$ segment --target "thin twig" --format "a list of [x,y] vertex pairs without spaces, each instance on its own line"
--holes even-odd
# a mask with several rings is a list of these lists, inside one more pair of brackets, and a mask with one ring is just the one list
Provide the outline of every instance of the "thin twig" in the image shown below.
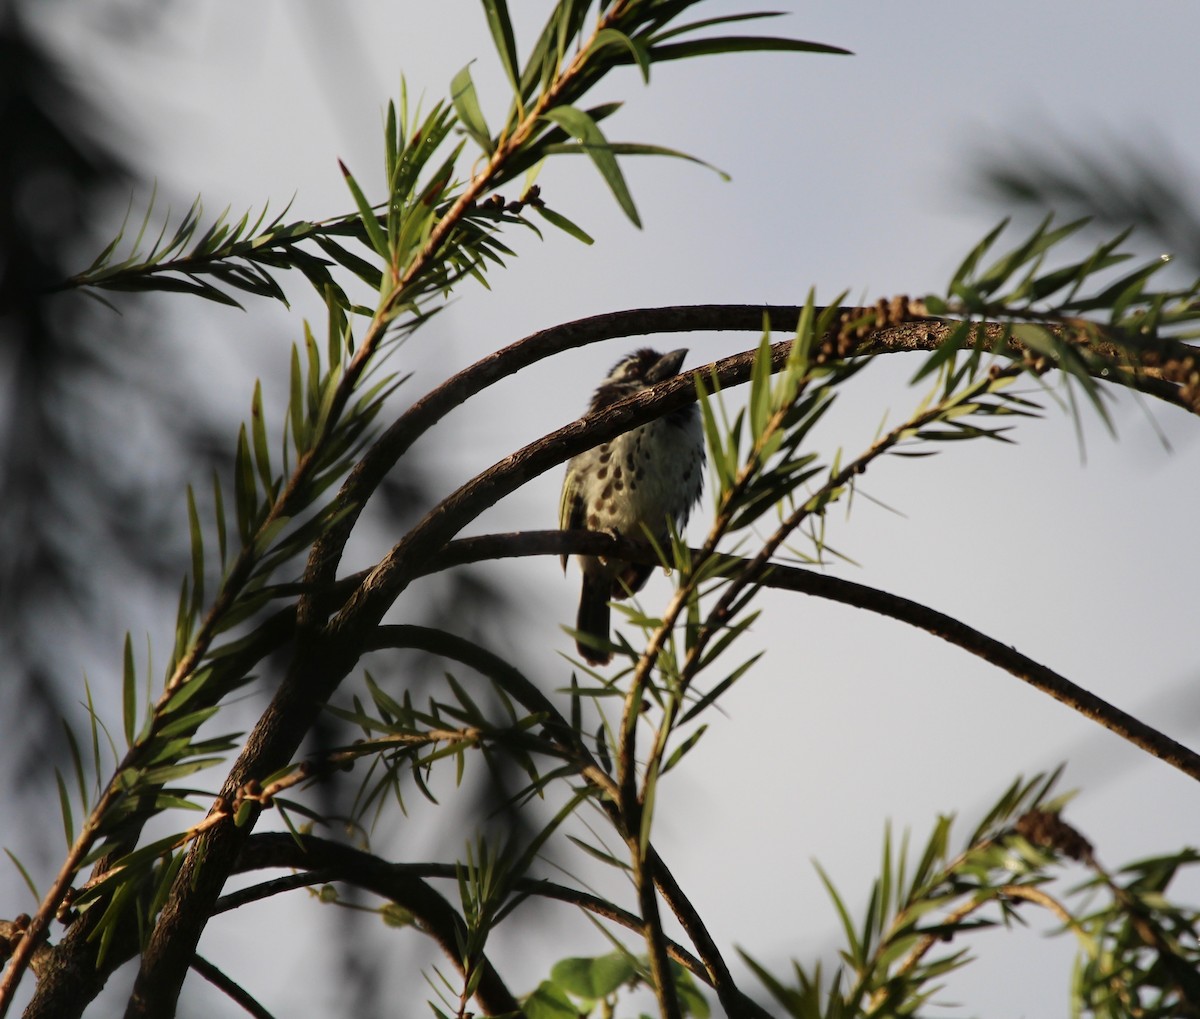
[[205,958],[197,954],[193,956],[191,964],[192,969],[219,989],[256,1019],[274,1019],[271,1013],[238,984]]

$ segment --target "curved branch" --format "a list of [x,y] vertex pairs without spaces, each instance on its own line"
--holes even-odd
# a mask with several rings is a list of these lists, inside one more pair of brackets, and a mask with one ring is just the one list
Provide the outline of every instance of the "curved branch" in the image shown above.
[[193,957],[191,968],[198,974],[211,983],[244,1009],[249,1014],[257,1019],[273,1019],[273,1015],[235,981],[208,960],[197,954]]
[[[301,835],[299,841],[289,833],[261,833],[250,837],[235,867],[235,873],[280,867],[296,868],[298,873],[233,892],[219,899],[213,913],[228,911],[292,889],[335,881],[359,887],[396,903],[415,915],[421,930],[432,937],[462,973],[455,932],[462,932],[462,920],[447,900],[426,883],[428,878],[456,881],[459,871],[454,865],[429,863],[417,864],[389,863],[372,854],[311,835]],[[642,933],[641,918],[594,895],[541,879],[517,878],[513,891],[570,904],[616,923],[635,933]],[[480,1003],[490,1012],[515,1011],[520,1009],[491,966],[487,964],[480,986]],[[703,982],[711,983],[704,964],[680,944],[668,941],[668,955]]]
[[[800,568],[773,563],[761,580],[763,586],[807,594],[877,613],[923,630],[978,657],[1024,681],[1157,758],[1200,782],[1200,755],[1176,741],[1027,656],[948,615],[910,599],[858,583]],[[516,556],[577,554],[600,555],[653,564],[659,561],[636,543],[591,531],[543,531],[488,535],[452,541],[437,558],[438,568],[483,560]],[[721,575],[731,575],[746,567],[750,560],[721,554],[715,556]]]
[[368,498],[411,445],[450,411],[497,382],[545,358],[573,348],[615,338],[705,330],[760,331],[766,315],[774,328],[795,331],[801,308],[790,306],[703,305],[623,310],[567,322],[534,333],[492,353],[459,372],[423,396],[390,425],[353,468],[338,495],[335,507],[345,515],[318,540],[310,557],[306,580],[319,588],[331,580],[345,544]]
[[[422,397],[382,434],[351,472],[338,495],[337,507],[346,514],[318,541],[310,558],[306,579],[319,587],[331,580],[344,545],[366,501],[412,443],[448,413],[499,380],[556,353],[608,339],[699,331],[760,332],[766,322],[773,331],[794,332],[803,309],[797,305],[693,305],[632,309],[600,314],[550,327],[524,337],[465,368]],[[1200,401],[1194,394],[1190,400],[1177,380],[1167,379],[1159,363],[1184,363],[1189,356],[1200,361],[1200,351],[1174,340],[1142,341],[1152,362],[1142,373],[1096,374],[1098,379],[1127,386],[1199,415]],[[873,330],[865,338],[842,352],[863,356],[900,352],[933,351],[950,335],[958,322],[922,317]],[[753,350],[712,365],[723,386],[746,381]],[[998,351],[1013,357],[1024,356],[1028,348],[1009,336],[1006,347]],[[984,336],[994,346],[1002,336],[1001,325],[984,326]],[[775,367],[782,365],[790,343],[776,343]],[[846,319],[861,313],[862,309],[842,308],[839,318]],[[1102,352],[1114,355],[1121,353],[1115,345]]]
[[[569,458],[605,440],[696,400],[691,374],[714,375],[724,385],[735,385],[748,381],[756,352],[752,349],[696,369],[595,414],[582,418],[537,440],[485,470],[437,505],[384,557],[330,624],[333,631],[348,635],[377,621],[401,590],[422,570],[421,565],[475,516],[528,481]],[[949,333],[952,323],[923,320],[881,326],[878,330],[861,327],[865,335],[826,337],[829,356],[865,356],[890,350],[934,349]],[[1137,387],[1148,382],[1156,392],[1200,413],[1200,403],[1191,407],[1196,397],[1189,387],[1140,374],[1113,370],[1111,365],[1096,377],[1113,383]],[[1152,349],[1168,352],[1172,364],[1187,365],[1195,350],[1177,341],[1163,341]],[[792,344],[786,341],[772,345],[772,366],[777,371],[785,362]],[[1024,357],[1027,349],[1011,338],[1003,353]],[[985,336],[1001,337],[1001,326],[985,327]],[[694,318],[688,320],[690,328],[699,328]],[[851,311],[842,315],[853,322]]]
[[[423,931],[431,936],[461,973],[460,940],[467,933],[461,918],[448,901],[411,870],[402,865],[390,864],[369,853],[313,836],[287,833],[253,834],[246,842],[233,869],[239,873],[266,868],[287,867],[317,872],[327,880],[337,880],[358,886],[390,899],[412,912],[421,922]],[[519,1013],[520,1006],[490,962],[484,957],[476,997],[488,1014]],[[452,866],[447,876],[455,877]]]
[[[307,603],[298,614],[302,644],[273,701],[256,726],[221,792],[231,796],[246,780],[287,765],[324,702],[357,661],[367,634],[377,625],[398,594],[466,524],[505,495],[574,454],[696,399],[691,377],[681,376],[594,416],[573,423],[513,454],[456,491],[420,521],[368,576],[325,628],[312,629],[325,613],[309,614]],[[215,902],[224,878],[249,830],[224,827],[200,839],[180,874],[148,945],[128,1014],[134,1016],[153,1011],[156,1002],[173,1002],[203,924],[207,906]],[[881,327],[850,338],[836,337],[836,356],[873,353],[890,328]],[[724,385],[747,380],[754,355],[753,351],[711,365]],[[351,504],[359,505],[370,495],[370,485],[351,490]],[[780,366],[790,345],[774,345],[772,362]],[[14,966],[32,949],[27,938],[14,952]],[[937,345],[928,338],[947,324],[922,323],[930,347]],[[688,329],[714,328],[699,315]],[[1143,376],[1120,373],[1120,380],[1135,384]],[[1179,394],[1194,393],[1190,376]],[[1183,343],[1169,349],[1192,350]],[[754,310],[761,322],[762,307]]]

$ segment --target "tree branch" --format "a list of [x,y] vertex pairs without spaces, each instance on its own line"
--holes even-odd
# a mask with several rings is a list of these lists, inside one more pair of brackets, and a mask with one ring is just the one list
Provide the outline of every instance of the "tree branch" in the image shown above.
[[[311,835],[302,835],[298,842],[290,833],[264,833],[251,836],[235,868],[236,873],[281,867],[295,868],[296,873],[228,894],[219,899],[214,912],[225,912],[279,893],[333,881],[355,886],[390,900],[412,913],[418,922],[418,929],[432,936],[461,974],[455,931],[463,929],[461,918],[446,899],[428,885],[427,878],[457,881],[459,868],[451,864],[423,863],[389,863],[369,853]],[[569,904],[608,920],[640,935],[643,923],[638,916],[592,894],[546,880],[524,877],[514,880],[514,892]],[[712,983],[704,963],[682,946],[669,939],[666,944],[668,955],[707,985]],[[504,1010],[506,990],[499,994],[490,974],[481,981],[480,1002],[490,1013]]]
[[[870,611],[921,629],[980,658],[1031,685],[1155,757],[1200,781],[1200,755],[1029,657],[953,617],[915,601],[862,584],[801,568],[772,563],[760,582],[765,587],[798,592]],[[438,558],[438,568],[512,556],[578,554],[607,556],[636,562],[657,563],[652,553],[632,541],[588,531],[540,531],[480,536],[452,541]],[[727,577],[745,568],[751,560],[717,553],[718,572]]]
[[212,963],[197,954],[193,959],[191,966],[193,970],[224,993],[256,1019],[273,1019],[273,1015],[243,988]]
[[[505,495],[574,454],[695,399],[691,378],[683,375],[590,418],[577,421],[511,455],[458,490],[426,516],[372,571],[328,625],[318,632],[302,627],[297,655],[272,704],[256,726],[222,791],[231,796],[243,783],[286,765],[316,717],[320,706],[356,662],[368,634],[410,580],[428,570],[430,561],[463,526]],[[154,1011],[158,1002],[173,998],[210,909],[254,817],[244,830],[226,824],[198,839],[152,936],[128,1015],[139,1016]],[[863,336],[836,337],[835,356],[886,351],[889,327]],[[927,322],[915,333],[910,323],[897,336],[908,349],[937,347],[937,333],[952,328],[945,323]],[[753,351],[717,362],[712,368],[727,386],[748,379],[754,355]],[[721,311],[711,317],[693,314],[686,329],[712,328]],[[144,996],[151,974],[163,974],[163,992]],[[789,343],[775,344],[772,361],[778,366],[786,357]],[[751,312],[761,321],[762,307],[735,311],[742,324]],[[1187,345],[1162,341],[1162,349],[1191,351]],[[1131,374],[1127,381],[1136,387],[1146,381],[1142,374]],[[370,493],[365,484],[352,501],[360,504]],[[1181,355],[1168,365],[1187,364]],[[1177,385],[1181,405],[1186,387]]]
[[[384,432],[350,473],[337,498],[337,508],[345,514],[315,545],[305,579],[321,588],[332,579],[344,545],[370,495],[417,438],[455,408],[498,381],[545,358],[570,349],[610,339],[698,331],[760,332],[767,322],[773,332],[795,332],[803,308],[797,305],[693,305],[632,309],[600,314],[558,325],[533,333],[491,354],[459,372],[420,399]],[[1166,377],[1180,372],[1160,365],[1186,365],[1188,357],[1200,361],[1200,351],[1175,340],[1150,341],[1140,337],[1148,363],[1142,374],[1098,375],[1104,381],[1126,385],[1196,414],[1200,414],[1200,397],[1187,398],[1179,379],[1172,381]],[[872,331],[842,349],[857,356],[935,350],[951,333],[959,322],[923,317]],[[719,361],[713,366],[724,387],[746,381],[754,350]],[[1022,358],[1028,349],[1010,336],[1006,347],[997,352]],[[774,367],[781,366],[791,345],[787,341],[775,344]],[[1001,337],[1001,325],[983,326],[988,343],[996,344]],[[863,309],[845,307],[838,316],[844,321],[862,314]],[[663,406],[659,413],[683,405],[687,400]],[[1102,352],[1115,356],[1121,351],[1114,344]]]

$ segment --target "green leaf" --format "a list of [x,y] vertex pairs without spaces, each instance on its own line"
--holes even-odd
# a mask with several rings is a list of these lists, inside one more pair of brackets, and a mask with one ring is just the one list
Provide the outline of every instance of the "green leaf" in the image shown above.
[[665,774],[681,761],[684,756],[696,745],[707,729],[707,725],[701,725],[698,729],[685,739],[675,750],[666,761],[661,772]]
[[451,83],[451,96],[454,107],[465,130],[487,154],[491,154],[495,147],[480,106],[468,64],[456,74]]
[[641,223],[632,199],[611,147],[595,121],[585,112],[574,107],[566,106],[549,110],[544,114],[544,118],[558,125],[582,143],[622,209],[633,224],[640,228]]
[[690,972],[682,966],[672,960],[670,966],[675,986],[684,1014],[700,1019],[708,1019],[711,1015],[711,1008],[707,1000],[701,992],[695,980]]
[[651,39],[652,43],[661,43],[672,38],[702,29],[714,27],[718,25],[754,20],[763,20],[783,16],[785,12],[779,11],[758,11],[738,14],[718,16],[680,25],[668,30],[657,33]]
[[600,30],[594,38],[592,50],[597,52],[607,46],[617,46],[628,52],[633,62],[637,64],[641,73],[645,84],[649,84],[650,76],[651,57],[646,47],[638,40],[632,38],[626,34],[610,27],[606,27]]
[[999,236],[1011,221],[1006,217],[975,246],[964,259],[952,277],[949,289],[952,293],[957,293],[958,289],[966,280],[970,278],[980,260],[993,245]]
[[[721,696],[728,689],[757,662],[764,652],[758,652],[723,679],[684,714],[680,721],[680,725],[695,717]],[[737,627],[739,634],[757,617],[758,613],[754,613],[747,621],[740,622]]]
[[202,532],[193,489],[189,483],[186,490],[191,549],[191,563],[193,580],[191,610],[193,616],[198,613],[204,599],[204,560]]
[[[701,166],[715,173],[727,182],[732,179],[729,174],[711,163],[685,152],[669,147],[645,143],[621,142],[609,142],[609,148],[615,156],[634,155],[657,156],[682,160]],[[547,155],[560,154],[590,154],[589,148],[584,144],[562,141],[564,142],[547,142],[542,148],[542,152]]]
[[854,923],[844,902],[829,877],[820,864],[814,861],[814,867],[817,871],[820,879],[832,901],[839,916],[847,942],[847,946],[851,958],[857,962],[862,959],[861,947],[857,937]]
[[71,756],[82,807],[86,812],[89,808],[89,801],[88,786],[86,781],[82,754],[74,733],[65,718],[61,720],[67,740],[69,751]]
[[388,241],[377,215],[353,176],[344,163],[339,160],[339,166],[358,209],[360,220],[371,246],[382,259],[390,260],[390,253]]
[[35,884],[32,878],[27,870],[11,850],[5,848],[5,852],[14,865],[17,869],[31,893],[35,902],[41,902],[41,897]]
[[820,43],[766,36],[728,36],[696,39],[678,43],[651,46],[649,51],[652,61],[658,62],[710,55],[740,52],[806,52],[839,55],[852,55],[851,51],[835,46]]
[[534,992],[522,1001],[522,1011],[525,1019],[579,1019],[579,1010],[563,990],[551,981],[543,981]]
[[553,225],[578,240],[588,245],[594,244],[594,239],[576,224],[559,213],[543,205],[534,206],[534,211]]
[[173,765],[167,765],[146,770],[141,779],[146,786],[162,785],[190,775],[224,761],[222,757],[208,757]]
[[499,56],[506,75],[516,94],[520,94],[520,82],[519,67],[514,34],[508,11],[506,0],[482,0],[488,23]]
[[235,456],[235,503],[239,532],[243,546],[249,546],[252,541],[258,518],[257,494],[254,477],[254,470],[245,426],[243,423],[239,430]]
[[314,239],[318,246],[339,264],[351,272],[373,289],[377,290],[382,286],[382,272],[368,261],[327,237],[318,234]]
[[598,860],[617,869],[629,872],[631,868],[630,864],[598,847],[589,844],[569,834],[566,837],[581,850]]
[[195,732],[203,722],[207,720],[219,711],[219,706],[215,705],[210,706],[173,718],[156,731],[157,738],[167,739],[182,734],[190,734]]
[[[716,420],[712,405],[714,396],[710,396],[704,381],[698,373],[694,375],[702,421],[710,456],[710,460],[720,482],[720,491],[714,494],[719,498],[722,492],[728,490],[732,485],[736,475],[737,466],[736,459],[727,456],[721,430]],[[714,374],[713,380],[714,392],[716,392],[717,382]]]
[[1020,266],[1036,258],[1050,247],[1082,228],[1089,221],[1085,218],[1078,220],[1052,231],[1047,231],[1053,217],[1051,213],[1043,220],[1028,239],[1011,252],[999,259],[974,281],[976,288],[986,294],[994,293]]
[[136,727],[137,706],[136,683],[136,670],[132,651],[131,636],[127,631],[124,646],[123,681],[123,714],[124,732],[128,746],[132,746]]
[[227,555],[227,544],[226,523],[222,492],[219,475],[214,468],[213,475],[214,501],[220,563],[223,574],[226,567]]
[[636,968],[627,956],[615,952],[607,955],[590,958],[577,957],[560,960],[551,968],[551,979],[556,985],[569,993],[585,999],[596,1000],[610,995],[636,975]]
[[290,425],[293,446],[299,458],[310,449],[311,434],[305,414],[304,383],[299,352],[297,345],[293,344],[291,350],[289,388],[288,420]]
[[251,429],[255,462],[264,491],[270,493],[273,489],[272,475],[268,441],[263,411],[261,382],[256,378],[252,400],[251,415]]
[[764,333],[759,345],[752,368],[750,384],[750,394],[748,402],[751,439],[757,442],[761,439],[772,412],[771,363],[771,346],[769,334]]
[[68,790],[64,779],[58,768],[54,768],[59,795],[61,811],[67,846],[73,846],[75,839],[73,817]]
[[908,384],[912,385],[941,368],[948,361],[962,348],[972,330],[972,323],[968,320],[959,322],[945,339],[926,357]]

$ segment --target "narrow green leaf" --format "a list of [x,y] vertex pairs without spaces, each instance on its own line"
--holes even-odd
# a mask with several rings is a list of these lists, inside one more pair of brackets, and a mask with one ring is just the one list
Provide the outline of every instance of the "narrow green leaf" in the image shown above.
[[74,733],[64,717],[62,723],[67,740],[75,774],[81,804],[85,812],[89,809],[89,798],[88,785],[86,781],[83,761],[81,751]]
[[651,38],[652,43],[662,43],[672,38],[692,32],[725,24],[754,20],[768,19],[782,16],[786,12],[770,10],[718,16],[678,25],[674,28],[656,34]]
[[398,161],[400,151],[403,145],[398,128],[395,100],[389,100],[385,116],[385,164],[389,186],[393,181]]
[[852,51],[840,47],[819,43],[768,36],[727,36],[696,39],[678,43],[650,46],[649,53],[652,62],[659,62],[710,55],[741,52],[806,52],[839,55],[852,55]]
[[639,853],[644,861],[649,849],[661,765],[659,759],[654,758],[650,762],[644,777],[640,820],[639,841]]
[[235,458],[235,506],[240,537],[244,547],[251,545],[258,517],[257,494],[254,477],[254,472],[245,425],[242,424],[239,429]]
[[67,846],[73,846],[75,839],[75,835],[72,810],[68,791],[62,775],[57,766],[54,770],[60,801],[60,806]]
[[219,711],[219,706],[213,705],[173,718],[156,732],[156,738],[169,739],[185,733],[188,737],[195,732],[203,722],[207,720]]
[[137,706],[136,683],[136,672],[130,635],[127,631],[124,644],[123,711],[124,733],[128,747],[133,744],[136,727]]
[[187,506],[191,545],[192,588],[191,611],[194,616],[203,604],[204,598],[204,559],[202,531],[192,486],[189,484],[186,489],[187,497]]
[[5,848],[5,852],[14,865],[17,869],[31,893],[35,902],[41,902],[41,897],[35,884],[27,870],[11,850]]
[[633,224],[640,228],[641,223],[627,186],[608,141],[592,118],[583,111],[571,106],[562,106],[550,110],[543,114],[544,118],[558,125],[582,143],[622,209]]
[[752,368],[748,405],[751,439],[757,443],[762,437],[771,414],[771,347],[769,335],[764,333],[759,345]]
[[291,429],[293,446],[299,458],[309,451],[311,435],[305,414],[304,383],[298,347],[293,343],[291,353],[288,416]]
[[707,729],[707,725],[702,725],[682,742],[668,758],[662,768],[662,773],[665,774],[678,764],[689,751],[696,745]]
[[578,240],[588,245],[594,244],[594,239],[576,224],[559,213],[543,205],[534,206],[535,212],[556,227]]
[[382,273],[377,267],[326,236],[317,235],[314,239],[319,247],[328,254],[339,264],[351,272],[373,289],[378,290],[382,282]]
[[184,763],[147,769],[143,777],[143,782],[148,786],[161,785],[192,774],[212,766],[223,762],[224,758],[220,757],[210,757],[189,761]]
[[860,944],[858,940],[854,923],[844,902],[827,874],[818,862],[812,862],[819,877],[836,909],[847,940],[847,946],[849,954],[856,963],[863,958]]
[[753,656],[720,681],[713,689],[706,694],[684,714],[680,720],[680,725],[695,717],[720,697],[757,662],[764,652],[759,652]]
[[1011,220],[1006,217],[975,246],[964,259],[952,277],[949,289],[952,293],[957,292],[956,288],[970,278],[980,260],[992,246]]
[[360,220],[371,246],[382,259],[389,260],[390,250],[387,238],[375,212],[353,176],[343,162],[339,161],[339,166],[358,209]]
[[591,845],[574,836],[567,834],[568,840],[589,855],[600,861],[623,871],[631,871],[629,863],[597,847]]
[[451,83],[451,96],[453,104],[463,127],[476,143],[489,155],[493,152],[495,147],[480,106],[468,64],[456,74]]
[[264,492],[272,493],[273,485],[268,441],[262,403],[262,392],[260,380],[256,379],[252,400],[251,415],[251,432],[253,440],[253,448],[255,461]]
[[[709,450],[710,460],[720,482],[719,490],[714,493],[714,497],[719,500],[723,492],[728,490],[735,480],[736,462],[731,464],[725,454],[725,446],[720,428],[713,411],[712,401],[718,397],[710,395],[704,381],[697,372],[694,377],[706,440]],[[714,375],[714,393],[717,382]]]
[[910,380],[909,384],[913,385],[939,369],[961,349],[972,330],[972,324],[968,319],[958,323],[942,343],[927,356]]
[[226,568],[227,554],[227,544],[226,523],[222,492],[219,475],[214,468],[213,481],[215,512],[217,531],[219,556],[223,575]]
[[598,52],[607,46],[616,46],[626,51],[638,66],[645,84],[649,85],[650,75],[651,57],[645,45],[639,40],[634,39],[624,33],[612,28],[607,27],[600,30],[594,38],[592,50]]
[[[100,723],[94,705],[89,683],[85,675],[84,681],[86,705],[90,724],[90,728],[93,760],[92,759],[93,774],[97,776],[101,775],[101,755],[99,739]],[[115,746],[106,727],[105,734],[108,739],[115,758],[116,754]]]
[[482,0],[489,27],[504,71],[515,93],[519,97],[521,89],[519,67],[514,34],[508,11],[506,0]]

